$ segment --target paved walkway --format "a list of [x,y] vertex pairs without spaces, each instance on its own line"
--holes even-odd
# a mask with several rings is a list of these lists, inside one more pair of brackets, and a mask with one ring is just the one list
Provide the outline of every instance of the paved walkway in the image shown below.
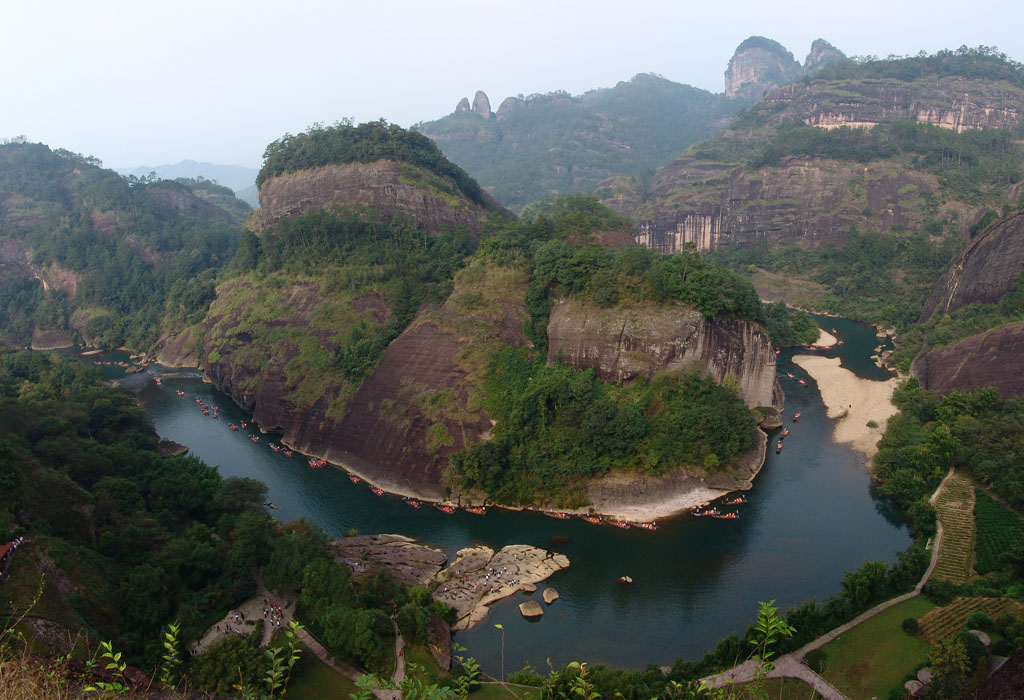
[[[767,677],[772,678],[797,678],[806,682],[827,700],[849,700],[846,696],[803,663],[804,656],[811,651],[821,647],[870,618],[891,607],[918,596],[937,566],[942,539],[942,524],[936,520],[936,534],[932,547],[932,554],[928,568],[912,591],[879,604],[847,623],[828,632],[795,651],[780,657],[775,661],[775,668]],[[722,672],[702,679],[708,687],[719,687],[752,681],[755,677],[757,666],[752,660]],[[951,468],[929,500],[932,506],[955,471]]]

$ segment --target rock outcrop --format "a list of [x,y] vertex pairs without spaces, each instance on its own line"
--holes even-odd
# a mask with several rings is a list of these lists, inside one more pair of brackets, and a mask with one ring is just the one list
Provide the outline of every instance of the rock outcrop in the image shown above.
[[731,98],[758,98],[766,91],[774,87],[785,84],[800,77],[804,71],[789,51],[776,41],[758,36],[752,36],[739,45],[729,63],[725,75],[725,95]]
[[548,329],[549,361],[561,360],[577,369],[593,369],[602,380],[620,382],[641,376],[649,378],[660,372],[678,372],[696,368],[709,374],[719,383],[731,375],[739,381],[741,395],[748,408],[763,406],[781,407],[780,396],[775,374],[776,356],[766,333],[757,324],[730,318],[705,318],[699,311],[684,305],[647,305],[606,309],[569,299],[552,304]]
[[478,235],[484,210],[463,197],[451,182],[415,166],[382,159],[371,163],[349,163],[325,166],[303,171],[286,173],[266,180],[259,190],[260,208],[256,226],[262,231],[273,228],[281,219],[331,207],[355,207],[369,210],[375,221],[391,221],[398,216],[406,216],[418,226],[431,233],[462,229],[474,237]]
[[488,97],[483,91],[477,91],[475,95],[472,107],[473,112],[487,119],[491,118],[492,114]]
[[812,44],[803,66],[803,70],[805,74],[810,74],[820,69],[830,63],[847,59],[845,54],[823,39],[817,38]]
[[923,387],[945,394],[954,391],[971,391],[982,387],[993,386],[1005,397],[1024,394],[1024,323],[1017,323],[969,337],[953,345],[932,350],[918,355],[913,362],[911,370]]
[[463,97],[458,103],[454,111],[456,114],[461,113],[466,113],[471,111],[470,104],[467,97]]
[[927,301],[920,320],[924,321],[936,313],[952,312],[966,305],[997,302],[1016,289],[1016,280],[1024,270],[1024,210],[997,222],[979,233],[954,259],[949,265]]

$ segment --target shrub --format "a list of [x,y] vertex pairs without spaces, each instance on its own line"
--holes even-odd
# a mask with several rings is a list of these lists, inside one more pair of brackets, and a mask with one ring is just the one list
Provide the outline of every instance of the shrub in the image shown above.
[[948,605],[959,592],[959,587],[950,582],[941,580],[931,579],[924,587],[923,592],[926,597],[938,606]]
[[871,429],[878,428],[879,424],[875,421],[871,420],[866,423],[868,428],[873,428]]
[[804,663],[813,671],[820,674],[825,668],[827,660],[827,655],[822,649],[818,648],[807,653],[804,658]]
[[1004,614],[998,617],[995,621],[995,630],[1000,634],[1005,635],[1008,628],[1016,624],[1017,621],[1014,615]]
[[1014,653],[1014,648],[1012,643],[1006,639],[1002,639],[993,643],[992,648],[992,652],[993,656],[997,656],[1008,657]]
[[968,629],[976,629],[986,631],[990,631],[993,627],[993,620],[988,614],[983,611],[976,611],[969,616],[966,621],[966,625]]
[[919,632],[919,624],[916,618],[907,618],[902,621],[901,626],[902,630],[908,634],[915,635]]

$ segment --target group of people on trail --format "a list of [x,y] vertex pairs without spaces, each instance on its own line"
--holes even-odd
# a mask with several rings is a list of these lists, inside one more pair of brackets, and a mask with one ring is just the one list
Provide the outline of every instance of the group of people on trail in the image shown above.
[[[276,627],[280,628],[284,617],[283,610],[275,602],[264,599],[263,618],[268,621],[271,627]],[[289,607],[291,600],[285,602],[285,608]]]

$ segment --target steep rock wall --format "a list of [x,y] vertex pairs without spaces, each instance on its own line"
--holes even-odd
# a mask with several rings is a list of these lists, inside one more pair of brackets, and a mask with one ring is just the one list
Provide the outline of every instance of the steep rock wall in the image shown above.
[[931,124],[961,132],[968,129],[999,129],[1016,130],[1024,121],[1024,90],[1002,83],[948,76],[908,82],[884,79],[867,79],[843,81],[810,80],[793,83],[771,90],[753,109],[767,115],[769,124],[793,116],[812,126],[831,128],[842,126],[867,127],[899,121],[910,121]]
[[1024,394],[1024,323],[1017,323],[970,337],[950,346],[936,349],[920,355],[914,360],[911,370],[925,388],[945,394],[954,391],[969,391],[988,386],[995,386],[1003,397]]
[[[724,88],[726,96],[732,98],[758,98],[766,90],[798,78],[802,73],[802,68],[789,51],[773,40],[764,39],[760,37],[752,37],[741,44],[731,59],[725,72]],[[758,40],[756,45],[747,45],[754,40]]]
[[1019,212],[990,226],[975,237],[954,259],[947,268],[926,303],[920,320],[923,321],[935,314],[949,312],[970,304],[997,302],[1016,288],[1016,279],[1024,269],[1024,212]]
[[778,390],[775,373],[776,357],[766,333],[757,324],[730,318],[704,318],[700,312],[684,305],[668,306],[645,305],[636,307],[604,309],[570,299],[553,303],[548,329],[549,361],[562,360],[577,369],[593,369],[602,380],[621,382],[640,376],[650,377],[659,372],[677,372],[696,368],[707,372],[720,383],[730,374],[739,379],[743,400],[748,407],[767,406],[781,407],[781,394]]
[[371,208],[381,221],[390,221],[401,214],[432,234],[462,228],[473,237],[478,236],[484,211],[447,188],[452,188],[447,181],[420,168],[383,159],[368,164],[352,163],[332,165],[276,176],[265,181],[259,191],[260,205],[258,226],[261,230],[274,227],[280,219],[334,206],[359,206]]
[[[603,201],[606,205],[634,216],[638,222],[636,236],[638,243],[665,253],[676,252],[689,242],[702,251],[734,246],[748,247],[762,241],[774,246],[796,243],[814,249],[833,243],[840,245],[846,240],[852,225],[889,228],[895,225],[911,226],[920,218],[926,196],[938,188],[935,177],[926,173],[893,170],[887,163],[860,164],[823,159],[790,158],[776,167],[750,171],[740,167],[704,163],[690,159],[680,159],[665,167],[655,179],[650,203],[644,205],[613,195]],[[970,216],[958,210],[955,218],[966,228]]]

